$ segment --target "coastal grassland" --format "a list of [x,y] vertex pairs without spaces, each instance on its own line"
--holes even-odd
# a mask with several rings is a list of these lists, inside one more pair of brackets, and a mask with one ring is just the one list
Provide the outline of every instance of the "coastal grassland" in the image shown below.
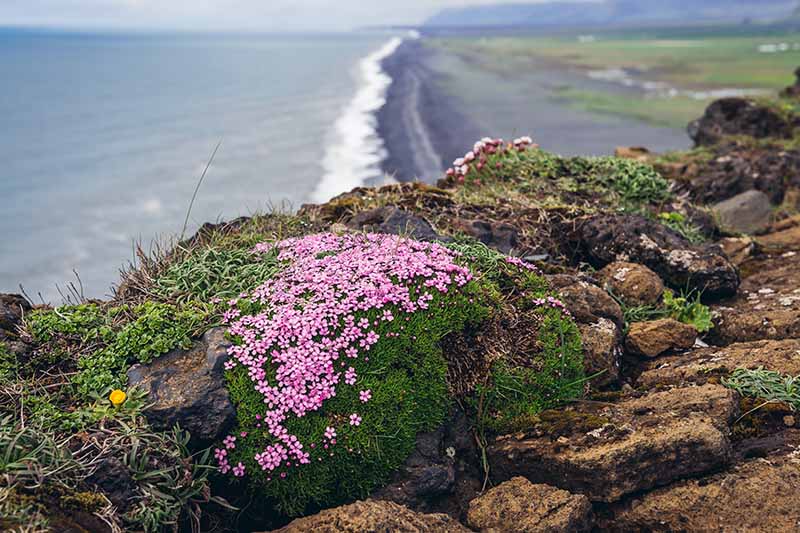
[[[580,108],[595,112],[627,116],[653,123],[674,126],[699,116],[715,95],[709,91],[725,89],[740,89],[762,91],[767,95],[775,93],[792,82],[792,73],[800,61],[800,32],[783,29],[770,31],[760,28],[747,29],[743,27],[734,29],[635,31],[587,35],[543,36],[515,36],[489,35],[478,38],[439,38],[430,40],[436,46],[508,75],[527,69],[559,68],[577,71],[587,75],[587,83],[579,86],[555,87],[553,96],[567,101]],[[646,82],[661,83],[663,88],[633,90],[622,85],[623,77],[630,79],[636,85]],[[764,53],[759,46],[787,44],[789,50]],[[619,82],[619,91],[612,86]],[[669,94],[670,87],[678,91]]]

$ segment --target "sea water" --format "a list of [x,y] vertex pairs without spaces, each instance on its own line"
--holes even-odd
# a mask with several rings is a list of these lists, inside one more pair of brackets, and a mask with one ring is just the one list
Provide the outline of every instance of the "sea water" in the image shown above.
[[131,256],[134,241],[147,246],[156,239],[180,234],[192,194],[216,144],[222,142],[192,207],[187,235],[202,223],[275,208],[291,210],[308,201],[321,201],[378,177],[385,148],[376,131],[374,113],[382,104],[390,80],[382,71],[380,62],[400,44],[400,38],[383,34],[260,36],[117,34],[83,34],[0,30],[0,292],[18,292],[21,283],[32,299],[60,303],[57,287],[80,278],[86,296],[103,297],[117,278],[117,271]]

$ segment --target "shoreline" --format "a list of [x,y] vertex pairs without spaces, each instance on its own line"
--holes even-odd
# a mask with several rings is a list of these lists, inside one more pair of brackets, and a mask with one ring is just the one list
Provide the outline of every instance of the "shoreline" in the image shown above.
[[451,160],[470,146],[481,134],[476,123],[460,110],[454,97],[444,93],[435,82],[438,74],[430,68],[429,62],[435,51],[425,46],[423,39],[405,39],[395,52],[383,60],[382,69],[392,80],[386,94],[386,103],[376,113],[378,135],[383,139],[387,154],[380,165],[383,173],[402,182],[419,180],[433,184],[443,175]]

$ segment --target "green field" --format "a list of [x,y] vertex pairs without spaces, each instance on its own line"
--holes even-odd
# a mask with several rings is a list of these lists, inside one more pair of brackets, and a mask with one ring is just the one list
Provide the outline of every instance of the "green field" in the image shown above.
[[[667,95],[665,91],[619,91],[567,86],[554,88],[554,98],[590,111],[628,116],[658,124],[681,127],[689,120],[698,116],[712,99],[700,93],[716,90],[749,90],[771,95],[793,82],[793,72],[800,64],[800,31],[771,31],[739,29],[726,31],[669,31],[560,36],[554,37],[488,36],[476,38],[442,38],[435,41],[438,46],[451,52],[480,58],[482,64],[501,72],[511,73],[526,69],[549,67],[564,68],[589,74],[616,69],[624,70],[636,82],[659,82],[677,90],[677,94]],[[787,50],[767,54],[759,47],[783,44]]]

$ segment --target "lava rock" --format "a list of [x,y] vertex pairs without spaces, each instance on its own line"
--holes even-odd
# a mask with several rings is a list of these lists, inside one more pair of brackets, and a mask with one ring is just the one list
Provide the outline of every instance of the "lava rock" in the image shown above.
[[31,310],[30,304],[23,296],[14,294],[0,294],[0,330],[5,330],[8,335],[14,335],[17,327],[24,315]]
[[448,242],[453,239],[439,235],[428,221],[419,216],[395,207],[385,206],[357,213],[346,225],[355,229],[382,233],[408,236],[421,241],[437,241]]
[[681,481],[671,486],[638,496],[618,505],[613,506],[598,526],[601,531],[626,532],[637,531],[660,532],[689,531],[729,531],[756,532],[797,531],[800,523],[800,496],[797,491],[800,481],[797,453],[789,450],[800,445],[800,430],[787,430],[783,440],[789,445],[763,458],[753,459],[734,466],[728,471],[704,478]]
[[522,475],[534,483],[544,483],[577,493],[582,493],[594,502],[614,502],[629,494],[668,484],[675,480],[715,471],[729,464],[731,456],[730,425],[739,413],[737,395],[719,384],[660,391],[640,398],[627,399],[612,405],[584,405],[555,412],[562,418],[560,435],[556,435],[551,424],[534,426],[524,433],[499,437],[487,449],[494,478],[500,480]]
[[705,297],[711,299],[735,295],[740,282],[738,272],[721,250],[713,246],[701,248],[693,246],[681,235],[656,221],[637,215],[596,214],[578,219],[573,227],[565,228],[568,243],[577,259],[588,262],[597,268],[601,268],[613,262],[622,261],[642,264],[654,271],[670,286],[680,290],[690,289],[698,291]]
[[600,318],[597,322],[590,324],[579,324],[584,354],[584,368],[587,376],[598,375],[590,381],[594,387],[605,387],[617,383],[620,375],[620,360],[622,355],[621,334],[619,327],[611,320],[606,318]]
[[623,324],[623,314],[620,306],[608,293],[599,287],[575,276],[564,274],[546,276],[550,284],[575,319],[581,324],[593,324],[602,318],[607,318],[618,324]]
[[592,524],[592,507],[588,498],[544,484],[534,484],[522,477],[516,477],[491,489],[470,503],[467,522],[470,527],[485,533],[542,533],[579,532],[590,531]]
[[518,229],[509,224],[492,222],[483,220],[475,220],[471,221],[464,221],[458,225],[458,229],[480,241],[488,246],[497,250],[507,255],[518,246],[518,239],[519,233]]
[[335,508],[325,510],[317,514],[295,520],[273,533],[389,533],[472,533],[452,517],[442,514],[420,514],[393,502],[366,500]]
[[222,437],[235,421],[235,411],[224,382],[223,365],[228,357],[227,350],[230,344],[225,338],[223,328],[212,328],[189,350],[176,349],[158,358],[148,365],[136,365],[128,371],[129,385],[142,388],[149,393],[149,401],[154,404],[144,412],[154,429],[165,430],[172,428],[176,423],[191,433],[193,443],[210,443]]
[[86,480],[91,485],[95,486],[104,493],[109,500],[114,504],[121,513],[127,512],[131,507],[135,501],[137,495],[136,492],[138,486],[132,477],[129,469],[118,459],[114,457],[109,457],[102,460],[94,471]]
[[765,193],[751,189],[717,204],[713,208],[721,230],[729,234],[754,234],[764,230],[769,226],[772,215],[772,204]]
[[615,262],[608,265],[597,273],[597,278],[602,282],[605,289],[618,297],[628,305],[633,306],[654,305],[659,302],[664,290],[664,284],[660,277],[647,267],[635,263]]
[[646,357],[655,357],[669,351],[690,349],[697,339],[698,331],[692,326],[669,318],[650,321],[631,323],[625,342],[626,349],[630,353]]
[[715,144],[725,136],[740,135],[745,135],[760,139],[768,137],[785,138],[791,138],[795,123],[768,106],[762,105],[745,98],[732,97],[718,100],[711,103],[701,118],[690,123],[687,129],[690,136],[697,146],[707,146]]

